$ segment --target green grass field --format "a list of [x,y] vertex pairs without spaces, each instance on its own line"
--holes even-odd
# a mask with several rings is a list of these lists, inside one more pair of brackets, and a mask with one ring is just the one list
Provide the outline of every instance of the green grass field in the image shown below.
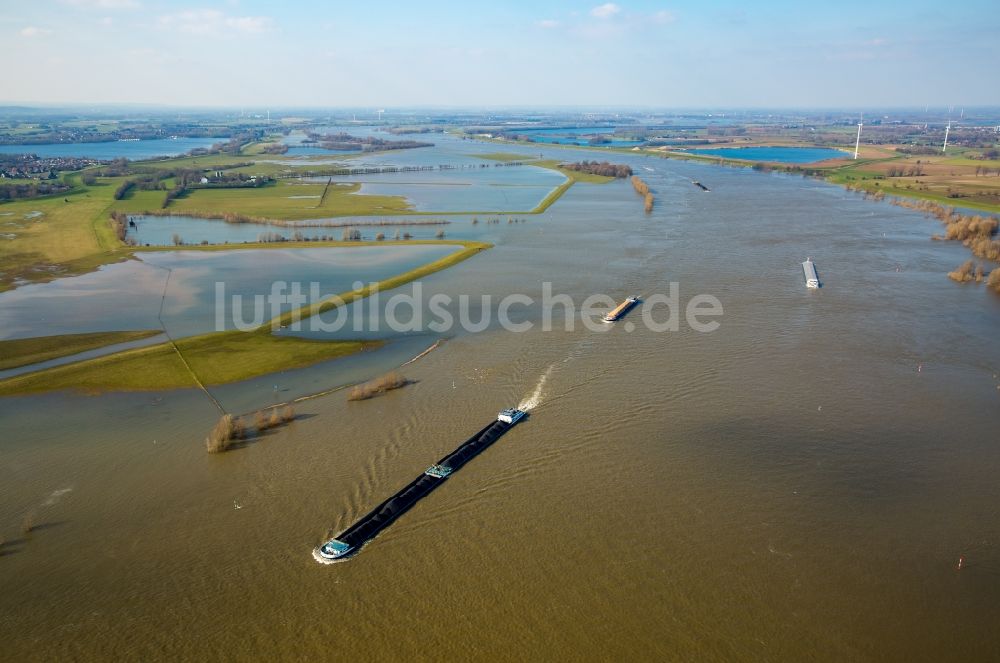
[[384,196],[358,195],[361,184],[331,184],[328,189],[325,183],[305,183],[280,180],[273,184],[257,188],[223,189],[196,189],[173,201],[167,209],[180,214],[187,212],[221,213],[232,212],[254,217],[282,220],[292,220],[347,216],[365,216],[399,214],[412,211],[412,207],[403,196]]
[[[231,212],[254,218],[282,221],[349,216],[364,216],[486,214],[541,214],[576,182],[605,183],[613,178],[560,169],[558,160],[531,161],[531,165],[556,170],[567,177],[567,181],[555,189],[532,210],[468,210],[460,212],[416,212],[403,196],[358,195],[360,185],[356,183],[331,184],[328,190],[326,183],[305,183],[296,181],[280,180],[274,184],[254,189],[196,189],[173,201],[166,210],[179,214],[220,214]],[[137,192],[134,198],[128,198],[115,204],[116,209],[134,212],[140,211],[142,196],[148,192]],[[145,209],[159,210],[159,205]]]
[[558,171],[574,182],[579,182],[599,184],[606,183],[614,180],[616,178],[601,175],[597,175],[568,169],[559,168],[559,164],[567,162],[556,160],[540,160],[532,162],[533,166],[543,167]]
[[[958,148],[953,155],[927,155],[911,156],[887,150],[884,158],[859,159],[846,165],[826,169],[825,178],[832,183],[859,188],[869,192],[880,192],[892,196],[930,200],[946,206],[958,206],[1000,214],[1000,176],[979,176],[975,174],[977,168],[1000,169],[1000,161],[968,158],[968,151]],[[888,177],[888,169],[895,168],[906,171],[919,166],[923,174],[918,176]]]
[[140,330],[138,331],[114,331],[50,336],[0,341],[0,370],[15,368],[75,354],[110,345],[138,340],[161,334],[160,330]]
[[[187,338],[177,342],[177,347],[202,383],[209,385],[223,384],[282,370],[294,369],[376,347],[379,343],[364,343],[357,341],[323,341],[275,336],[261,333],[224,332]],[[65,389],[88,392],[174,389],[196,387],[197,383],[171,344],[163,343],[40,371],[0,381],[0,396],[36,393]]]
[[[116,242],[106,222],[107,214],[115,186],[103,185],[89,188],[83,187],[66,194],[0,204],[0,234],[6,235],[0,239],[0,290],[10,289],[18,281],[28,282],[48,280],[55,277],[88,271],[96,265],[125,258],[116,252]],[[106,219],[102,229],[95,223],[96,219]]]
[[510,152],[497,151],[499,152],[494,152],[471,155],[478,158],[503,162],[524,162],[536,160],[537,158],[533,156]]

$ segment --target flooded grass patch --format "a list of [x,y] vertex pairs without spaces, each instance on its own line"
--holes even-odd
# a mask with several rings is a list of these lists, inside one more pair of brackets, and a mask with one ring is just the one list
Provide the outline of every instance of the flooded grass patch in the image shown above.
[[271,334],[271,328],[288,324],[294,319],[303,319],[368,296],[373,290],[386,291],[453,265],[489,248],[489,244],[474,242],[443,242],[464,246],[462,250],[375,284],[317,302],[287,313],[250,332],[231,331],[209,333],[113,354],[17,376],[0,381],[0,396],[71,389],[89,392],[186,388],[233,383],[282,370],[301,368],[324,361],[380,347],[381,341],[327,341]]
[[110,345],[138,340],[161,334],[160,330],[141,330],[137,331],[119,331],[72,334],[15,339],[0,341],[0,370],[16,368],[75,354]]

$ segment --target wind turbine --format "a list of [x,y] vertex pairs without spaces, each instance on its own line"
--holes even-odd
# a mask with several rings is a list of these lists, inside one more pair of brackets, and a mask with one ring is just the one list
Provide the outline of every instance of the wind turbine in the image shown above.
[[863,124],[863,114],[862,112],[860,120],[858,124],[858,130],[856,142],[856,146],[853,159],[858,159],[860,140]]
[[386,111],[383,109],[379,109],[381,110],[377,110],[378,116],[378,121],[381,122],[382,120],[382,114]]
[[951,122],[949,118],[949,120],[946,129],[942,150],[943,154],[946,151]]

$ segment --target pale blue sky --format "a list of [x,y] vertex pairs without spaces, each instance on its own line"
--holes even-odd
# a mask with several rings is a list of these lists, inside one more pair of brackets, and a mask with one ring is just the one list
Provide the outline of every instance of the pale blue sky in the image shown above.
[[369,2],[287,2],[236,0],[212,3],[145,0],[39,0],[28,3],[0,0],[0,56],[4,60],[0,102],[65,102],[235,106],[471,106],[856,107],[1000,105],[1000,3],[989,1],[829,2],[629,1],[612,2],[470,2],[373,0]]

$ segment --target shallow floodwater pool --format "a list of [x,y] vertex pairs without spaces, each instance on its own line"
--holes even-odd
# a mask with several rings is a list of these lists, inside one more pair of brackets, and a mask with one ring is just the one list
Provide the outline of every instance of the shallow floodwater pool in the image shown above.
[[160,328],[159,316],[161,303],[163,323],[174,338],[215,331],[216,283],[224,283],[226,298],[225,329],[233,328],[233,294],[243,297],[237,309],[243,321],[249,323],[254,317],[254,295],[268,295],[275,281],[298,282],[307,294],[310,282],[318,283],[322,295],[332,295],[351,290],[356,281],[367,283],[402,273],[461,249],[452,245],[373,246],[369,247],[234,250],[230,251],[188,251],[138,253],[138,259],[105,266],[93,273],[27,286],[0,293],[0,339],[99,331]]
[[757,147],[703,148],[687,150],[693,154],[709,155],[727,158],[767,162],[792,163],[799,164],[816,162],[831,159],[846,158],[848,153],[841,150],[826,148],[771,146],[761,146]]

